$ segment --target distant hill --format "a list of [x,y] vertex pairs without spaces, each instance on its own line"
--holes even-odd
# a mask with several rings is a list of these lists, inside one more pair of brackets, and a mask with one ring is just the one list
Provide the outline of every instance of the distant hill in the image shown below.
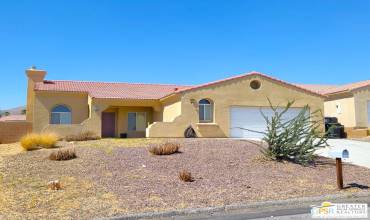
[[3,114],[5,112],[9,112],[11,116],[12,115],[18,115],[22,114],[22,110],[26,109],[26,106],[18,106],[20,107],[12,108],[13,109],[0,110],[0,114]]

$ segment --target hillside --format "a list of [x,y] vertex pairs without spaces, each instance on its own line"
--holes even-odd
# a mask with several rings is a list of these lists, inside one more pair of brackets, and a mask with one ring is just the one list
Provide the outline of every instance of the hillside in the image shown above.
[[18,107],[17,107],[9,109],[4,110],[0,110],[0,114],[5,113],[3,112],[8,112],[12,115],[20,115],[22,112],[22,110],[26,109],[26,106],[20,106]]

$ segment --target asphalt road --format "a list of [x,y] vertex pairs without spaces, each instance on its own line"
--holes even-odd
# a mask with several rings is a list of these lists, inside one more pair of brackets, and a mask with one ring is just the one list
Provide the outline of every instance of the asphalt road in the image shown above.
[[[299,209],[294,209],[278,210],[269,212],[253,213],[233,213],[215,214],[211,216],[203,216],[181,217],[175,217],[171,219],[180,220],[296,220],[311,219],[310,208],[303,208]],[[370,218],[370,208],[368,211],[368,215]]]
[[273,219],[270,217],[275,216],[291,216],[304,215],[310,212],[310,208],[299,208],[297,209],[291,209],[279,210],[263,212],[244,212],[222,213],[217,213],[207,216],[191,216],[175,217],[172,219],[181,220],[196,220],[194,219],[201,220],[222,220],[226,219],[231,220],[238,220],[259,219]]
[[[227,212],[204,214],[200,215],[186,216],[175,216],[170,218],[166,218],[162,220],[168,220],[172,219],[179,220],[250,220],[254,219],[263,220],[270,220],[274,219],[283,220],[291,220],[308,219],[312,219],[310,212],[311,208],[309,204],[301,205],[303,207],[296,207],[292,208],[286,207],[273,207],[275,208],[261,207],[260,209],[250,210],[245,210],[234,212]],[[366,197],[364,198],[343,199],[336,201],[330,201],[336,203],[367,203],[370,208],[370,197]],[[368,209],[368,216],[370,219],[370,209]],[[317,203],[312,205],[318,205]]]

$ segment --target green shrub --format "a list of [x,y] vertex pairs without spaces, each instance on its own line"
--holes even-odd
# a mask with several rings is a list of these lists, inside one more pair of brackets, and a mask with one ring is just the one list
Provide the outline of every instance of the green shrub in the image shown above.
[[276,160],[286,160],[305,165],[311,163],[316,158],[314,153],[319,147],[323,147],[326,145],[327,139],[322,132],[323,124],[323,119],[320,115],[319,118],[311,118],[319,114],[319,111],[312,112],[310,116],[309,106],[307,105],[303,108],[295,118],[285,121],[283,119],[286,113],[295,102],[289,102],[283,111],[278,111],[278,108],[272,106],[270,101],[270,106],[274,113],[271,119],[264,115],[264,117],[267,123],[267,131],[263,140],[267,142],[268,148],[262,152],[270,158]]
[[316,116],[321,114],[319,110],[311,113],[308,105],[302,108],[298,115],[289,121],[284,120],[285,115],[294,103],[294,101],[288,103],[285,108],[274,107],[269,99],[268,101],[273,112],[272,117],[267,117],[261,110],[261,113],[265,120],[267,125],[267,129],[266,132],[262,132],[264,135],[263,139],[267,144],[267,148],[262,149],[262,153],[270,159],[280,161],[282,160],[291,161],[299,164],[306,165],[314,161],[315,157],[314,153],[317,149],[326,145],[327,140],[326,135],[322,132],[323,124],[323,120],[322,116]]

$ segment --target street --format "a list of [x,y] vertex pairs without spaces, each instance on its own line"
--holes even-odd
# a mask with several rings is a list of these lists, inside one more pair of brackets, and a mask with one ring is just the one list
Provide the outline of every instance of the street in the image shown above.
[[[270,220],[274,219],[279,220],[291,220],[308,219],[312,219],[310,213],[311,205],[318,205],[322,203],[318,202],[313,202],[309,203],[305,202],[300,204],[298,203],[289,207],[285,206],[275,207],[260,207],[253,209],[244,210],[227,212],[213,213],[188,216],[176,216],[169,218],[162,218],[162,220],[170,220],[174,219],[179,220],[254,220]],[[365,203],[370,204],[370,197],[365,197],[361,198],[356,198],[340,199],[330,202],[337,203]],[[368,209],[368,215],[370,218],[370,209]]]

